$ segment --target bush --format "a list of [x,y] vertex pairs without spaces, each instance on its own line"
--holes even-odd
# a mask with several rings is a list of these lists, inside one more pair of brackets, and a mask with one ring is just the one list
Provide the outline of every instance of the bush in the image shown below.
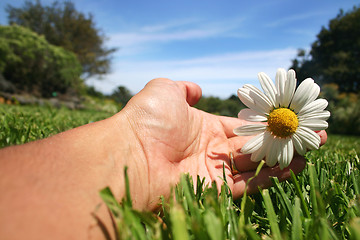
[[328,121],[329,125],[328,131],[331,133],[341,134],[360,135],[360,99],[358,94],[352,93],[343,93],[339,92],[339,87],[335,84],[327,84],[322,87],[321,97],[322,97],[328,100],[329,104],[327,108],[331,113],[331,116]]
[[237,96],[233,95],[227,99],[224,100],[217,97],[209,96],[211,97],[202,97],[198,103],[193,107],[195,107],[206,112],[212,113],[214,114],[226,116],[237,117],[238,114],[241,109],[245,108],[245,105],[241,102]]
[[59,47],[54,46],[48,43],[43,36],[40,36],[28,29],[15,25],[10,26],[0,26],[0,70],[5,78],[11,82],[19,90],[28,92],[40,96],[47,97],[51,96],[53,92],[64,93],[71,89],[77,91],[83,85],[80,77],[81,71],[81,65],[74,54]]

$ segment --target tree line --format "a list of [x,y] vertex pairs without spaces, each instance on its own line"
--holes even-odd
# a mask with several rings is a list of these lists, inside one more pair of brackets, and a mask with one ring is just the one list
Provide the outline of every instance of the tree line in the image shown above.
[[355,134],[360,135],[360,32],[360,8],[355,6],[350,11],[346,12],[341,9],[337,16],[329,21],[328,26],[324,26],[319,32],[315,41],[313,42],[309,51],[300,49],[296,58],[292,60],[292,67],[297,73],[298,80],[303,80],[308,77],[312,77],[321,87],[322,92],[320,96],[326,98],[329,102],[328,108],[332,115],[329,120],[329,130],[334,133]]
[[[18,8],[8,5],[6,11],[8,15],[8,26],[0,26],[0,72],[2,76],[1,90],[13,90],[22,91],[43,97],[48,97],[54,92],[65,94],[70,92],[80,94],[86,90],[85,80],[91,77],[100,77],[110,71],[111,54],[117,49],[111,48],[106,48],[104,44],[106,37],[101,30],[96,27],[92,14],[85,15],[77,10],[71,1],[60,2],[56,1],[47,7],[38,1],[25,1],[23,6]],[[5,80],[9,82],[4,84]]]

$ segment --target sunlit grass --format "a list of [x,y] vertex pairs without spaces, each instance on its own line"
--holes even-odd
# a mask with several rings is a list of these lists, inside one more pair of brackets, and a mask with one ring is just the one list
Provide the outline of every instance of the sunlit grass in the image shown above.
[[63,131],[111,116],[112,115],[106,112],[70,110],[66,108],[60,108],[60,109],[49,107],[29,106],[7,105],[0,104],[0,147],[3,147],[16,144],[20,144],[50,136]]

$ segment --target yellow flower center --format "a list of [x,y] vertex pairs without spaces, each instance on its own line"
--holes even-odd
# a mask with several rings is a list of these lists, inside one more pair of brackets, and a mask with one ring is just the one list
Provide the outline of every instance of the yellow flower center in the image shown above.
[[284,138],[290,136],[295,133],[298,126],[298,119],[296,114],[291,110],[287,108],[279,108],[272,111],[271,111],[268,117],[268,128],[271,133],[277,137]]

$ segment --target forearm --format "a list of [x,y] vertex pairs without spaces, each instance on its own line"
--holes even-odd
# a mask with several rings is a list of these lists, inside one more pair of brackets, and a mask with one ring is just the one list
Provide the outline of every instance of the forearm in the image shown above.
[[[54,239],[58,237],[64,239],[72,238],[83,239],[92,236],[96,239],[103,235],[96,221],[94,214],[111,230],[111,220],[106,208],[99,196],[99,191],[108,185],[119,200],[123,197],[125,191],[123,170],[125,166],[129,166],[132,184],[137,184],[132,179],[136,179],[137,170],[135,161],[127,161],[133,159],[134,146],[129,147],[133,142],[133,136],[122,121],[122,117],[120,113],[114,117],[98,122],[86,125],[54,136],[46,139],[19,146],[10,147],[0,150],[0,190],[2,194],[0,201],[0,235],[15,238],[41,237]],[[140,201],[142,205],[144,201]]]

